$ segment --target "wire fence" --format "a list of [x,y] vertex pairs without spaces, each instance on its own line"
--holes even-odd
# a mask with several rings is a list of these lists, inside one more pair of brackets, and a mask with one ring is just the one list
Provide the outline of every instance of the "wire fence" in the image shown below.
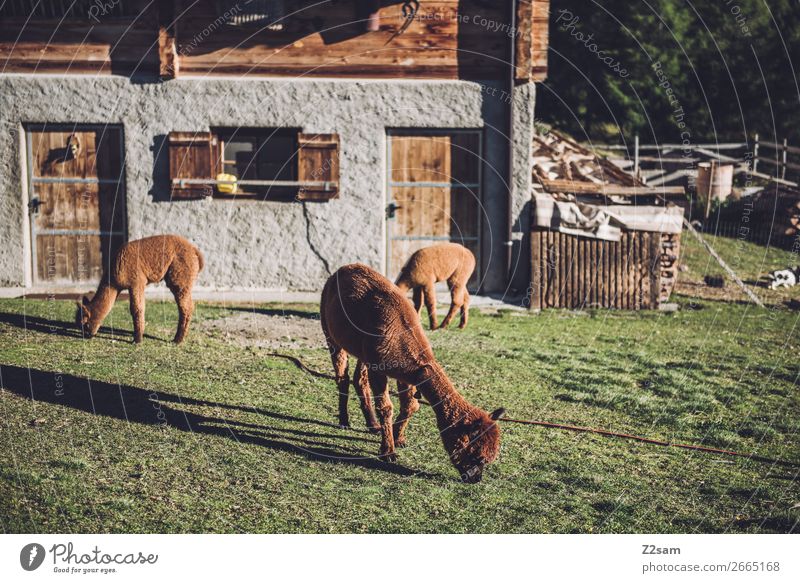
[[787,234],[780,229],[772,225],[763,223],[744,223],[740,220],[729,220],[712,218],[702,225],[701,232],[707,235],[718,237],[723,237],[742,240],[764,246],[776,247],[782,249],[790,250],[797,246],[800,235],[796,234]]
[[644,179],[653,186],[696,176],[697,166],[700,162],[714,161],[723,164],[734,164],[736,173],[747,173],[751,176],[797,188],[800,180],[800,147],[790,145],[786,139],[779,141],[763,140],[756,133],[750,142],[683,144],[641,144],[638,135],[624,145],[614,144],[591,144],[591,148],[608,154],[609,160],[628,172]]

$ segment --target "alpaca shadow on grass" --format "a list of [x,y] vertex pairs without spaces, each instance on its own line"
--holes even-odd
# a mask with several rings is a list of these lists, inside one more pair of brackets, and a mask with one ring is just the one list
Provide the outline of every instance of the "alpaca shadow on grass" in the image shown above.
[[[0,312],[0,323],[5,323],[29,331],[68,337],[83,339],[83,334],[80,328],[75,324],[28,315],[6,312]],[[96,339],[112,339],[119,336],[133,338],[133,332],[124,329],[102,326],[98,331]],[[170,342],[145,333],[144,338],[164,342]]]
[[45,371],[9,365],[0,365],[0,385],[4,389],[27,399],[59,405],[93,414],[146,425],[165,426],[187,432],[225,437],[240,443],[246,443],[301,455],[312,461],[333,461],[405,476],[433,476],[396,464],[386,463],[362,451],[320,444],[319,439],[341,439],[374,443],[366,438],[351,435],[325,434],[302,430],[258,425],[215,416],[208,416],[179,409],[173,405],[197,405],[223,409],[239,409],[290,422],[310,422],[327,425],[323,423],[257,409],[252,409],[176,396],[168,393],[151,391],[136,387],[94,380],[53,371]]

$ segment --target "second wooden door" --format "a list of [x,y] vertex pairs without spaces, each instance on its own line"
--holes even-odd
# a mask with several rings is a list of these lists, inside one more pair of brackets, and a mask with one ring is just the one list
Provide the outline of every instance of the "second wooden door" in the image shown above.
[[123,176],[122,129],[114,126],[87,127],[83,126],[63,127],[42,126],[30,128],[27,133],[29,173],[29,205],[34,283],[42,285],[70,286],[76,284],[95,284],[125,238],[125,196]]
[[469,286],[475,288],[480,280],[481,132],[477,130],[405,130],[390,132],[388,139],[388,204],[386,209],[388,242],[387,257],[387,276],[394,281],[407,258],[418,249],[442,242],[456,242],[468,248],[475,254],[478,265]]

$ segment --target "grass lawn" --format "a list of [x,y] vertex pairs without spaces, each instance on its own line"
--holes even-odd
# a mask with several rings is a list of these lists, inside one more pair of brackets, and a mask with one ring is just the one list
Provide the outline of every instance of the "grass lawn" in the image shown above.
[[[799,288],[781,288],[777,290],[770,290],[765,286],[767,274],[774,270],[800,265],[800,259],[797,254],[774,247],[767,247],[728,237],[717,237],[710,234],[703,234],[704,238],[719,254],[746,284],[750,286],[765,303],[774,304],[784,303],[788,298],[800,298]],[[682,237],[681,263],[689,269],[681,273],[677,288],[682,294],[694,297],[732,301],[749,301],[746,295],[730,278],[716,261],[692,235],[684,230]],[[706,275],[725,276],[725,289],[718,289],[705,286],[703,280]]]
[[[74,309],[69,301],[0,300],[0,524],[5,532],[784,532],[797,530],[800,519],[798,468],[553,429],[504,424],[502,454],[478,485],[461,484],[440,443],[431,411],[423,408],[413,420],[398,465],[377,462],[379,438],[366,433],[354,398],[350,399],[354,430],[340,430],[336,424],[336,397],[333,382],[308,375],[287,360],[270,356],[270,347],[243,345],[204,325],[236,316],[236,308],[201,303],[186,345],[177,348],[169,343],[178,316],[173,303],[148,302],[146,339],[140,347],[132,345],[127,305],[119,302],[105,324],[115,330],[83,342],[68,325]],[[577,424],[800,461],[798,377],[798,313],[781,307],[765,311],[743,304],[677,296],[683,309],[676,313],[568,312],[473,314],[468,329],[431,333],[434,351],[466,398],[488,410],[503,405],[513,417]],[[262,305],[256,313],[272,320],[284,313],[316,327],[316,306]],[[327,374],[331,369],[325,347],[280,349]],[[692,260],[689,273],[696,276],[701,268]]]

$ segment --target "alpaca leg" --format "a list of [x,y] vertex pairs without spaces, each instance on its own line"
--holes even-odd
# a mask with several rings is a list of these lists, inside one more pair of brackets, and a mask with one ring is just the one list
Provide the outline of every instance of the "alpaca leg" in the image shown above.
[[340,347],[335,343],[329,333],[326,318],[323,311],[321,315],[321,324],[333,365],[335,378],[339,395],[339,421],[340,427],[345,428],[350,426],[347,404],[349,395],[348,354]]
[[466,291],[464,287],[456,285],[451,288],[451,304],[447,314],[441,325],[441,328],[446,328],[450,323],[459,309],[463,305],[464,299],[464,295]]
[[424,294],[425,304],[429,314],[429,322],[431,331],[437,329],[436,303],[435,284],[436,283],[431,281],[424,285]]
[[179,315],[178,327],[173,342],[177,344],[182,343],[186,335],[194,310],[194,305],[191,293],[191,288],[184,290],[177,290],[173,292],[178,307]]
[[419,316],[421,312],[423,300],[423,291],[422,287],[415,287],[413,291],[413,297],[414,307]]
[[334,372],[339,396],[338,407],[339,405],[339,424],[341,428],[346,428],[350,427],[348,408],[349,389],[350,381],[348,373],[348,354],[341,348],[331,346],[331,356],[334,368]]
[[380,433],[380,426],[376,418],[372,400],[372,395],[366,365],[358,359],[353,377],[353,384],[357,393],[363,414],[368,428],[371,433]]
[[416,387],[398,381],[397,385],[400,403],[400,412],[394,426],[394,439],[396,447],[406,447],[406,439],[405,432],[411,417],[419,410],[420,406],[414,395],[416,391]]
[[460,321],[459,328],[462,329],[466,327],[468,320],[469,309],[470,299],[470,295],[466,290],[464,296],[464,301],[461,307]]
[[130,311],[133,319],[134,331],[134,342],[138,344],[142,342],[145,324],[145,304],[144,295],[145,283],[136,283],[129,289],[130,299]]
[[380,456],[387,461],[394,462],[397,458],[394,447],[393,432],[393,407],[388,390],[388,380],[386,376],[375,371],[369,371],[369,381],[373,388],[374,392],[375,405],[381,425],[382,442],[380,452]]

